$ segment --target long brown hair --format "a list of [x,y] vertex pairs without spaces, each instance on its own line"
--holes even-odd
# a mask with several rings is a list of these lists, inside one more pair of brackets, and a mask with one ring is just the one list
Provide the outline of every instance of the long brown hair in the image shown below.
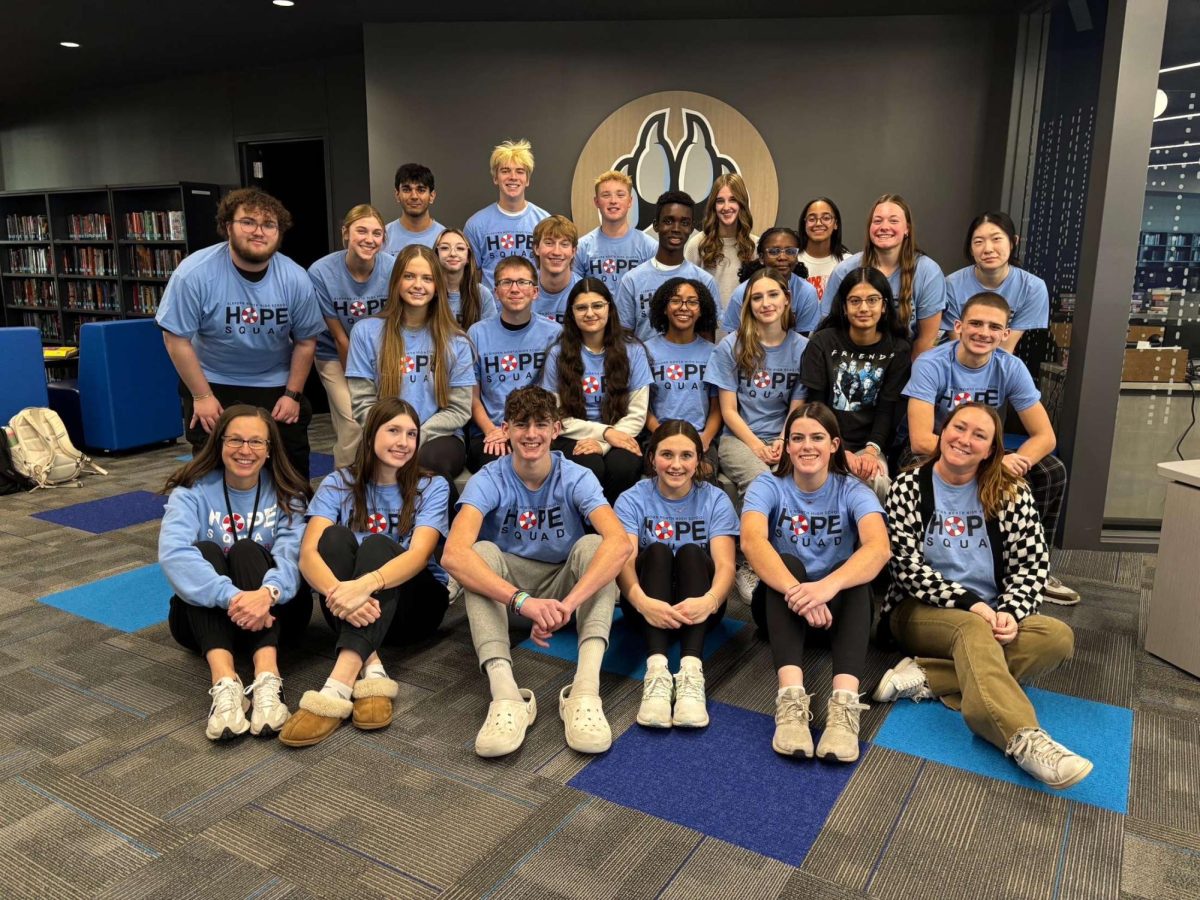
[[785,422],[783,431],[785,447],[774,473],[777,477],[790,477],[793,472],[793,464],[787,450],[791,427],[796,420],[803,418],[812,419],[822,426],[832,439],[838,439],[839,443],[837,448],[831,452],[828,469],[831,474],[852,475],[847,463],[844,443],[841,439],[840,431],[836,417],[832,410],[824,404],[816,401],[802,403],[790,412]]
[[268,447],[263,469],[269,474],[279,505],[287,516],[302,515],[312,494],[310,486],[293,467],[283,449],[283,443],[277,424],[266,410],[246,404],[235,404],[224,409],[202,448],[193,458],[169,476],[161,492],[165,494],[177,487],[190,488],[199,480],[214,470],[224,471],[225,467],[222,457],[223,439],[232,420],[242,417],[255,417],[266,424],[268,435]]
[[394,418],[402,415],[410,417],[417,429],[417,441],[410,459],[398,470],[396,475],[402,506],[397,534],[402,537],[412,529],[415,515],[421,477],[431,477],[433,473],[423,469],[417,461],[420,445],[420,419],[414,407],[403,399],[392,396],[379,400],[368,412],[361,439],[354,459],[346,469],[345,487],[352,495],[352,510],[349,526],[352,531],[361,532],[368,530],[368,486],[375,482],[378,462],[374,449],[375,438],[379,430]]
[[482,313],[483,298],[481,289],[482,271],[479,267],[469,240],[462,231],[456,228],[446,228],[438,237],[434,245],[434,251],[440,263],[440,255],[435,248],[448,235],[458,235],[467,246],[467,260],[462,272],[459,288],[460,303],[457,320],[462,329],[466,330],[483,318]]
[[556,389],[564,416],[586,419],[587,415],[582,387],[583,367],[583,338],[574,314],[574,303],[579,296],[589,293],[601,296],[608,303],[608,316],[603,337],[604,357],[604,396],[601,407],[601,420],[610,426],[623,418],[628,410],[628,388],[630,372],[629,345],[637,343],[621,324],[611,293],[601,280],[585,276],[569,292],[559,348]]
[[693,481],[693,485],[697,479],[708,480],[712,474],[712,467],[706,457],[701,439],[698,432],[690,422],[680,419],[668,419],[660,422],[659,426],[651,435],[644,452],[646,473],[652,478],[657,477],[654,460],[658,446],[666,439],[676,436],[683,436],[693,443],[697,456],[697,468]]
[[404,311],[406,305],[400,296],[401,279],[409,263],[417,256],[426,261],[434,278],[435,294],[428,307],[426,326],[430,329],[434,347],[432,364],[436,402],[441,409],[449,405],[450,386],[449,381],[454,362],[452,344],[454,337],[464,333],[450,312],[444,275],[436,253],[420,244],[413,244],[404,248],[397,258],[389,281],[387,309],[375,315],[384,319],[383,334],[377,361],[377,370],[379,377],[379,397],[394,397],[399,395],[404,355]]
[[874,246],[871,242],[871,220],[877,207],[884,203],[891,203],[900,207],[904,213],[907,231],[900,249],[899,262],[901,274],[900,289],[896,298],[900,320],[907,327],[912,315],[913,307],[913,286],[918,255],[922,252],[918,247],[913,226],[911,210],[906,201],[899,194],[884,194],[875,201],[868,215],[866,233],[860,266],[879,268],[879,259]]
[[999,516],[1006,505],[1016,499],[1025,481],[1005,468],[1003,464],[1005,453],[1002,422],[998,413],[994,408],[978,401],[969,401],[960,404],[952,410],[943,427],[933,454],[921,466],[931,466],[942,456],[941,445],[947,428],[957,415],[968,409],[978,409],[984,411],[992,422],[994,430],[990,452],[977,470],[975,477],[981,504],[987,519],[994,519]]
[[751,309],[750,296],[754,283],[765,278],[773,281],[782,289],[785,299],[785,304],[779,321],[785,334],[792,329],[793,322],[790,289],[789,285],[777,271],[769,267],[763,267],[752,273],[745,284],[735,347],[735,363],[740,374],[749,379],[762,363],[765,357],[765,350],[762,344],[760,326]]
[[736,173],[726,173],[716,177],[707,201],[705,214],[701,228],[703,236],[698,248],[702,268],[709,270],[714,268],[722,254],[723,245],[719,233],[720,223],[716,213],[715,204],[719,190],[728,187],[739,207],[737,218],[735,222],[735,238],[738,259],[744,264],[755,258],[755,244],[751,237],[753,218],[750,211],[748,191],[742,176]]

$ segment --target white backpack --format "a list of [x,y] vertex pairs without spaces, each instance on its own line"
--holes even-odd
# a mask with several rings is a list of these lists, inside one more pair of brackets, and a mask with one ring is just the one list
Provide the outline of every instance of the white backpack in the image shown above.
[[14,466],[19,472],[29,478],[41,489],[72,483],[82,487],[78,480],[82,474],[92,472],[103,475],[109,474],[73,446],[59,414],[48,408],[29,407],[20,411],[11,418],[6,430]]

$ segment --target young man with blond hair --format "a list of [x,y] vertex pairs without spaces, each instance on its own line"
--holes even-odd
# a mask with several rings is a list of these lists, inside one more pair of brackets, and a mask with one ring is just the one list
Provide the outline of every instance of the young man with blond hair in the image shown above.
[[615,298],[623,275],[655,256],[657,248],[655,240],[629,222],[628,217],[634,198],[632,181],[626,174],[611,170],[601,174],[596,180],[594,201],[602,223],[579,240],[574,266],[575,272],[580,278],[591,277],[603,281]]
[[498,201],[477,212],[468,219],[464,230],[482,272],[484,281],[489,290],[494,289],[494,270],[499,259],[518,254],[533,259],[534,238],[533,233],[535,226],[550,215],[547,211],[527,201],[525,196],[534,167],[534,159],[530,143],[526,140],[502,142],[494,148],[490,161],[492,179],[498,190]]

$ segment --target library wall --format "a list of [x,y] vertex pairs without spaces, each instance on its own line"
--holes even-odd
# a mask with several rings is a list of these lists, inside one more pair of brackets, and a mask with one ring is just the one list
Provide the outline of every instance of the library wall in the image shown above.
[[919,243],[949,271],[961,266],[962,233],[972,216],[997,201],[1001,190],[1015,48],[1015,16],[933,16],[751,21],[421,24],[419,42],[404,25],[369,25],[363,28],[372,198],[386,213],[394,211],[393,176],[398,162],[423,161],[436,171],[439,190],[434,212],[442,223],[458,223],[496,196],[486,166],[491,147],[505,138],[528,137],[538,161],[529,194],[532,201],[554,211],[570,211],[570,185],[576,161],[587,139],[608,114],[631,99],[666,89],[707,93],[737,108],[760,131],[775,159],[780,182],[779,223],[795,227],[803,202],[821,193],[833,197],[844,213],[846,243],[860,249],[868,204],[882,192],[900,192],[913,204]]

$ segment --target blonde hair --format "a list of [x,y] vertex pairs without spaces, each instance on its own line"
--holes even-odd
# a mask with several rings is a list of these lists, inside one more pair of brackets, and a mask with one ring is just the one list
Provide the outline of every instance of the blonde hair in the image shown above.
[[341,229],[342,233],[343,247],[348,246],[348,228],[355,222],[361,219],[372,217],[378,220],[382,228],[386,228],[386,222],[379,210],[370,204],[365,203],[356,205],[347,212],[342,221]]
[[1003,424],[996,409],[979,401],[967,401],[954,408],[944,424],[933,453],[923,465],[932,466],[942,455],[942,444],[950,424],[963,411],[974,409],[982,411],[991,421],[994,429],[989,454],[979,465],[975,477],[981,506],[987,519],[997,519],[1007,504],[1016,500],[1022,488],[1026,486],[1025,480],[1011,473],[1003,464],[1005,454]]
[[579,239],[578,229],[572,221],[561,215],[556,214],[548,217],[539,222],[535,227],[533,233],[533,240],[535,248],[544,239],[548,237],[554,240],[565,238],[571,241],[573,247],[577,247]]
[[524,167],[531,177],[535,163],[531,145],[526,139],[516,141],[506,140],[493,149],[490,159],[490,168],[493,179],[497,176],[500,166],[506,164]]
[[703,236],[698,249],[702,268],[712,272],[722,254],[722,242],[719,235],[719,222],[716,211],[715,202],[720,189],[728,187],[739,207],[735,228],[735,238],[738,259],[743,263],[752,262],[756,257],[755,244],[751,237],[753,219],[750,211],[748,191],[742,176],[736,173],[724,173],[715,180],[706,203],[705,215],[701,227]]
[[613,181],[620,183],[632,194],[634,190],[632,180],[627,174],[613,170],[609,170],[597,177],[594,183],[594,194],[598,196],[601,185],[606,182]]
[[921,252],[917,246],[910,208],[902,196],[895,194],[884,194],[874,202],[867,218],[866,233],[860,266],[879,268],[879,260],[874,246],[871,242],[871,221],[878,206],[885,203],[891,203],[900,207],[905,217],[907,231],[900,249],[899,263],[901,275],[900,288],[896,296],[900,321],[904,327],[908,329],[914,306],[913,291],[917,258]]
[[747,378],[751,378],[765,359],[765,350],[762,345],[759,321],[754,317],[751,307],[750,296],[753,285],[759,280],[768,279],[773,280],[782,290],[786,301],[780,319],[780,324],[785,334],[792,329],[793,321],[789,285],[777,271],[770,267],[764,267],[753,272],[746,283],[740,315],[734,357],[739,373]]

